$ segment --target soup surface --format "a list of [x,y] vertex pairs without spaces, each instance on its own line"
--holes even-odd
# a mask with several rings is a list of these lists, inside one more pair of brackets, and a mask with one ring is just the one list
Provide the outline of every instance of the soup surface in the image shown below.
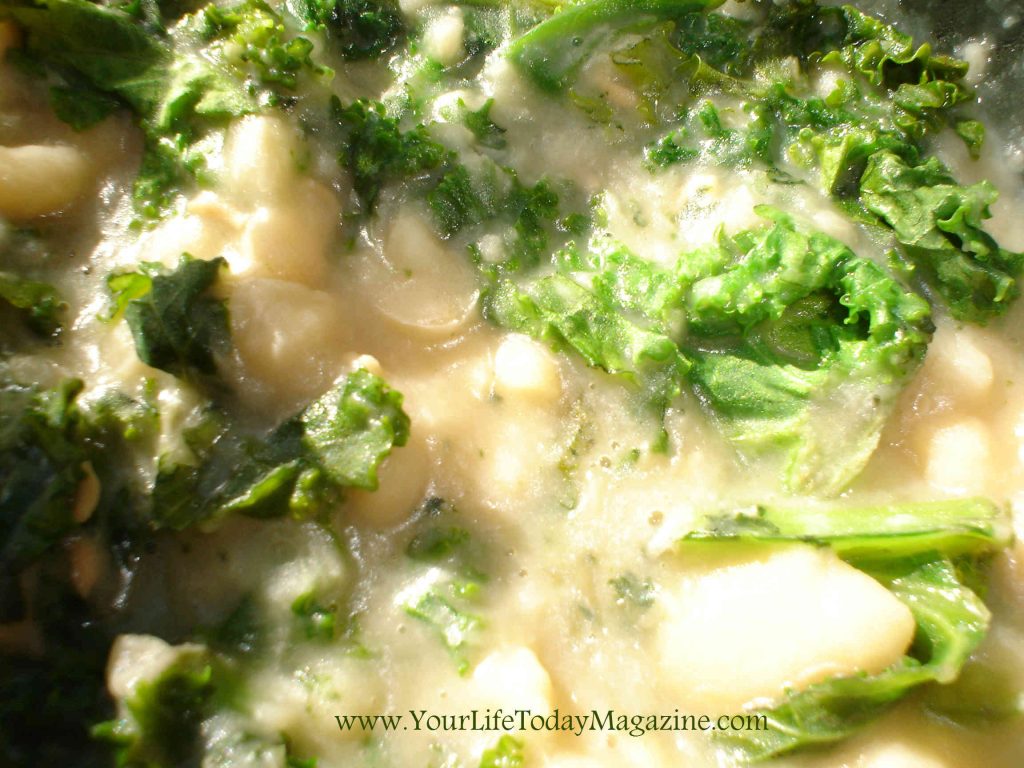
[[984,26],[934,42],[930,20],[885,1],[846,6],[806,1],[584,0],[578,3],[409,0],[170,1],[0,0],[0,763],[25,766],[562,768],[774,765],[813,768],[1019,768],[1024,758],[1024,553],[1013,532],[1024,529],[1024,304],[1017,300],[1024,263],[1024,155],[997,88],[1020,65],[1002,52],[1020,20],[1011,3],[976,11]]

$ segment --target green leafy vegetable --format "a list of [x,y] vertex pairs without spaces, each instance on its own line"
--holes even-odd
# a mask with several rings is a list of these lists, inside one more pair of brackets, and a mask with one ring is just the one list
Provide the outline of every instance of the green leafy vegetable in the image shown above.
[[336,606],[322,604],[313,590],[301,595],[292,603],[291,610],[298,620],[305,639],[327,641],[334,639],[339,628],[338,611]]
[[215,352],[226,345],[228,337],[227,312],[223,301],[210,295],[210,289],[214,285],[225,262],[222,258],[207,261],[194,259],[185,254],[173,271],[165,272],[150,268],[142,273],[115,275],[109,282],[117,308],[123,307],[124,316],[132,332],[137,353],[142,362],[184,378],[208,376],[216,373]]
[[[931,333],[928,305],[871,262],[855,256],[847,247],[823,233],[803,234],[787,216],[762,208],[758,211],[775,223],[768,229],[745,232],[712,248],[683,258],[681,265],[692,281],[687,302],[694,361],[693,381],[727,435],[745,455],[773,454],[782,458],[787,486],[836,493],[859,472],[875,447],[900,388],[918,368]],[[832,438],[838,419],[844,424],[842,445]]]
[[[23,655],[0,648],[0,713],[4,726],[0,731],[0,763],[11,766],[75,765],[84,768],[108,768],[114,761],[109,746],[92,738],[89,731],[90,724],[112,717],[113,705],[102,684],[112,637],[109,628],[96,620],[92,606],[80,597],[71,584],[70,567],[59,550],[40,562],[34,574],[34,584],[27,613],[34,618],[35,628],[42,640],[42,654]],[[58,733],[53,731],[53,723],[63,724]]]
[[457,583],[440,589],[430,588],[402,595],[401,607],[408,615],[431,626],[437,633],[454,658],[460,675],[466,675],[470,667],[466,652],[467,647],[476,631],[482,626],[481,620],[461,607],[457,595],[469,589],[476,590],[475,584]]
[[341,491],[348,486],[374,491],[377,487],[377,467],[393,448],[407,443],[410,421],[401,408],[402,397],[377,377],[360,368],[261,440],[225,433],[214,426],[211,433],[195,441],[197,464],[175,463],[162,459],[152,496],[152,520],[157,527],[181,530],[193,524],[235,513],[261,518],[289,515],[301,517],[315,516],[339,500]]
[[28,328],[36,334],[43,337],[53,337],[61,331],[60,317],[66,305],[54,287],[46,283],[25,279],[6,271],[0,271],[0,299],[18,311]]
[[500,738],[495,746],[485,750],[481,757],[479,768],[522,768],[525,764],[523,751],[524,745],[520,740],[508,735],[504,735]]
[[84,87],[73,88],[66,86],[54,86],[50,91],[50,102],[56,116],[77,131],[85,130],[100,122],[114,112],[120,105],[117,100],[103,93]]
[[[145,150],[134,193],[136,208],[144,220],[155,220],[170,210],[182,187],[205,176],[205,141],[225,127],[227,121],[280,102],[280,91],[294,89],[302,72],[325,78],[330,71],[311,62],[312,42],[288,33],[278,13],[261,0],[250,0],[227,8],[213,4],[185,17],[165,35],[158,14],[133,13],[131,7],[116,8],[83,0],[33,0],[25,5],[8,6],[4,11],[28,30],[28,53],[57,73],[64,82],[53,91],[56,112],[76,128],[85,128],[109,112],[112,97],[120,100],[136,112],[145,134]],[[160,34],[151,30],[155,18]]]
[[721,0],[635,0],[629,3],[622,0],[589,0],[576,5],[571,5],[516,40],[510,47],[507,54],[511,60],[541,88],[550,92],[563,91],[581,66],[600,46],[618,35],[648,29],[663,20],[681,17],[690,12],[711,9],[721,4]]
[[979,598],[959,581],[955,567],[947,559],[904,562],[872,573],[911,609],[917,624],[914,653],[892,667],[876,675],[834,678],[791,694],[778,706],[748,713],[767,716],[768,730],[724,732],[718,737],[721,743],[748,761],[761,761],[801,748],[830,743],[848,737],[878,716],[912,689],[926,683],[948,683],[954,680],[968,657],[981,641],[988,627],[989,613]]
[[162,98],[166,87],[165,74],[172,57],[167,47],[147,31],[130,15],[120,10],[82,0],[36,0],[28,5],[7,6],[4,11],[16,20],[27,32],[27,46],[31,53],[54,66],[75,72],[100,91],[115,94],[140,113],[147,114],[153,111]]
[[490,111],[493,105],[493,99],[489,99],[476,111],[468,109],[461,98],[458,103],[459,112],[462,121],[474,136],[480,145],[492,149],[503,149],[507,144],[504,135],[507,131],[494,123],[490,117]]
[[881,217],[891,226],[907,257],[928,284],[944,298],[956,318],[979,322],[1004,311],[1020,291],[1016,281],[1024,265],[1024,254],[1010,252],[1002,248],[982,229],[983,221],[990,216],[989,207],[998,195],[990,183],[984,182],[968,187],[959,186],[935,158],[913,168],[893,153],[883,152],[871,155],[862,178],[861,197],[866,207]]
[[396,601],[407,614],[432,627],[455,660],[460,674],[465,675],[469,670],[469,652],[472,642],[483,625],[482,619],[474,613],[473,606],[479,601],[486,576],[479,566],[486,561],[486,555],[459,518],[456,508],[442,499],[433,497],[427,499],[417,512],[414,533],[406,548],[406,555],[413,561],[430,565],[430,570],[422,572],[400,593]]
[[382,104],[358,99],[345,107],[336,97],[332,101],[332,114],[340,129],[343,149],[337,161],[353,174],[353,186],[367,214],[372,213],[381,190],[386,183],[416,176],[437,168],[449,157],[446,149],[431,139],[422,125],[405,132],[400,129],[398,119],[389,116]]
[[951,684],[987,631],[990,614],[980,599],[964,582],[960,567],[1005,547],[1013,537],[1008,514],[987,500],[970,500],[900,505],[863,509],[759,508],[752,514],[710,515],[680,543],[683,548],[741,542],[777,544],[803,542],[832,547],[841,556],[879,581],[910,609],[918,627],[909,655],[882,673],[833,678],[787,694],[779,704],[750,713],[767,717],[768,729],[720,733],[717,739],[747,761],[765,760],[796,749],[833,742],[851,735],[917,686],[927,683]]
[[648,330],[629,321],[620,312],[568,277],[556,273],[518,286],[511,280],[500,281],[487,297],[484,310],[486,317],[501,326],[564,346],[576,352],[589,364],[631,382],[639,387],[646,401],[662,413],[681,390],[681,382],[689,367],[689,362],[669,336]]
[[650,580],[639,578],[636,574],[626,573],[609,581],[610,585],[616,594],[618,604],[626,604],[639,609],[645,609],[654,604],[654,585]]
[[90,452],[83,440],[84,420],[75,402],[84,384],[79,380],[70,378],[54,389],[46,390],[9,384],[0,389],[0,543],[0,614],[6,616],[15,611],[20,601],[16,578],[22,569],[56,544],[77,526],[73,513],[76,492],[86,473]]
[[350,60],[373,59],[393,51],[406,34],[406,28],[396,3],[386,0],[288,0],[287,5],[290,11],[310,28],[326,29],[330,38],[336,45],[343,58]]
[[683,538],[687,545],[700,543],[757,542],[767,543],[808,542],[827,545],[843,558],[857,562],[915,557],[931,553],[940,553],[947,557],[994,552],[1007,546],[1014,536],[1006,511],[987,499],[979,499],[893,504],[875,507],[831,508],[758,506],[752,510],[706,516],[702,525]]
[[456,555],[470,540],[470,532],[457,521],[455,509],[446,501],[437,497],[431,497],[424,502],[418,511],[419,523],[416,531],[406,548],[406,555],[414,560],[426,562],[438,562]]
[[119,765],[181,765],[199,761],[202,755],[201,724],[212,713],[217,690],[211,660],[204,652],[183,652],[179,659],[155,679],[139,683],[133,696],[126,702],[127,716],[116,721],[110,721],[96,728],[95,734],[118,744]]
[[[742,456],[777,461],[787,487],[836,493],[858,473],[873,451],[899,391],[920,364],[931,330],[928,305],[873,262],[858,257],[840,242],[824,234],[804,231],[780,211],[764,207],[757,209],[772,225],[718,238],[718,242],[681,257],[673,269],[649,264],[602,234],[594,237],[586,251],[571,246],[556,254],[559,273],[527,281],[499,280],[484,302],[485,315],[502,326],[567,346],[590,364],[639,384],[647,401],[664,410],[688,380]],[[843,420],[846,439],[841,444],[831,438],[837,420]]]

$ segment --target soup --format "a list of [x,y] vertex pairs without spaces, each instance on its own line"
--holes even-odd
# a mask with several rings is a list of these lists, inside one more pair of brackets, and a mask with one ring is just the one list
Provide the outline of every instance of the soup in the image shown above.
[[584,0],[580,3],[303,0],[226,4],[33,0],[0,4],[0,215],[3,407],[0,751],[9,765],[535,767],[778,765],[863,768],[1015,768],[1024,758],[1024,577],[1014,533],[1024,470],[1020,279],[1024,267],[1019,142],[988,105],[1012,8],[949,51],[929,43],[929,23],[890,4]]

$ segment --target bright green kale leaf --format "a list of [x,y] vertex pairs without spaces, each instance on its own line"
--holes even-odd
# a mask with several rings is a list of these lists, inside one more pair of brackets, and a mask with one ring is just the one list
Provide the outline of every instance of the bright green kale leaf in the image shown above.
[[186,435],[196,460],[191,464],[162,459],[152,495],[151,514],[154,527],[181,530],[193,524],[237,513],[259,518],[315,516],[339,500],[344,488],[377,489],[377,467],[394,447],[407,443],[410,419],[401,409],[402,397],[377,377],[360,368],[261,440],[231,434],[214,421],[197,432]]
[[297,88],[299,75],[305,71],[318,75],[329,75],[330,71],[313,63],[310,57],[314,45],[307,38],[289,35],[281,17],[268,5],[261,0],[247,0],[241,4],[223,7],[213,4],[206,6],[193,22],[202,39],[212,41],[210,52],[221,58],[226,65],[244,79],[252,78],[264,87],[279,86],[289,91]]
[[984,220],[990,217],[989,206],[995,201],[997,193],[990,183],[984,182],[968,187],[959,186],[935,157],[913,167],[891,152],[880,152],[871,156],[861,181],[861,198],[865,206],[891,226],[909,261],[928,285],[944,299],[956,319],[981,322],[1004,311],[1019,293],[1017,280],[1024,265],[1024,254],[1004,250],[982,228]]
[[377,468],[395,445],[402,446],[408,440],[409,418],[402,410],[402,396],[388,387],[382,379],[362,369],[349,374],[343,386],[334,387],[304,410],[300,417],[304,433],[304,442],[315,454],[329,479],[338,485],[374,491],[378,488]]
[[296,618],[303,636],[308,640],[329,641],[334,639],[341,627],[338,618],[338,609],[336,605],[322,603],[315,590],[304,593],[295,599],[291,606],[291,611]]
[[[802,232],[782,213],[762,207],[758,212],[774,221],[771,227],[742,233],[682,258],[679,270],[689,288],[686,300],[693,383],[726,435],[744,456],[775,456],[789,488],[836,493],[860,471],[873,451],[900,390],[919,365],[931,334],[927,302],[905,289],[875,263],[856,257],[846,246],[825,234]],[[834,441],[835,429],[840,429],[845,440]]]
[[751,509],[705,516],[699,527],[682,539],[687,546],[703,543],[714,545],[732,542],[785,543],[807,542],[827,545],[846,560],[866,562],[918,557],[932,552],[951,558],[967,554],[976,555],[994,552],[1007,546],[1013,539],[1012,526],[1006,511],[985,498],[946,501],[891,504],[882,506],[849,508],[836,506],[826,508],[759,506]]
[[478,768],[522,768],[525,763],[523,751],[524,747],[523,742],[510,735],[505,735],[500,738],[495,746],[484,751]]
[[571,349],[592,366],[621,377],[639,388],[645,400],[661,414],[680,392],[682,383],[690,364],[670,337],[632,322],[616,307],[568,277],[557,273],[517,285],[512,279],[501,279],[485,299],[484,312],[487,318],[498,325]]
[[220,258],[208,261],[194,259],[185,254],[173,271],[158,271],[152,267],[130,279],[126,274],[112,277],[110,285],[115,294],[115,306],[123,305],[124,316],[131,330],[138,356],[144,363],[184,378],[196,378],[216,374],[215,353],[228,343],[227,311],[223,301],[209,294],[225,261]]
[[836,677],[787,695],[776,705],[747,713],[766,716],[769,729],[720,733],[717,740],[745,761],[761,761],[798,749],[831,743],[851,735],[921,684],[953,682],[986,633],[990,614],[978,595],[967,586],[962,572],[979,559],[1008,545],[1012,539],[1012,527],[1007,513],[986,500],[975,499],[866,508],[823,509],[759,507],[753,513],[711,514],[679,543],[683,549],[741,542],[768,544],[810,543],[831,547],[842,557],[880,582],[910,609],[918,628],[909,655],[879,674]]
[[54,287],[46,283],[25,279],[6,271],[0,271],[0,299],[16,310],[23,319],[27,327],[34,333],[42,337],[52,338],[60,332],[61,328],[60,316],[67,307]]
[[449,651],[456,663],[460,675],[468,674],[470,666],[466,651],[472,638],[482,625],[481,619],[467,610],[462,604],[460,593],[470,590],[474,592],[479,589],[479,584],[462,581],[447,584],[431,585],[423,589],[413,589],[401,594],[401,608],[410,616],[432,627]]

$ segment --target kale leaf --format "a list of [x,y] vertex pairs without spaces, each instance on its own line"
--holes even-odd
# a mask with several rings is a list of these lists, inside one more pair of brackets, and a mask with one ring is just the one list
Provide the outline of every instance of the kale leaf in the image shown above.
[[503,735],[494,746],[484,751],[481,757],[479,768],[520,768],[524,765],[523,742],[515,737],[508,735]]
[[46,390],[9,384],[0,389],[0,496],[0,586],[0,611],[5,615],[15,610],[19,602],[15,577],[26,566],[52,547],[77,526],[73,513],[76,493],[86,474],[90,453],[82,440],[83,420],[75,401],[83,386],[80,380],[70,378],[54,389]]
[[777,544],[808,543],[831,547],[836,553],[876,579],[910,609],[918,628],[908,656],[878,674],[835,677],[786,695],[774,705],[747,713],[766,717],[768,729],[717,733],[716,740],[746,762],[765,760],[798,749],[830,743],[850,736],[916,687],[928,683],[948,684],[956,680],[966,661],[985,636],[991,615],[979,596],[965,584],[964,570],[1012,542],[1012,526],[1006,511],[983,499],[833,509],[758,507],[754,514],[710,515],[679,543],[684,550],[699,546],[716,546],[740,542]]
[[401,408],[402,396],[388,387],[379,377],[361,369],[350,374],[307,407],[260,440],[232,434],[215,424],[200,434],[190,433],[196,460],[192,465],[162,458],[152,495],[151,519],[157,528],[183,529],[191,525],[237,513],[259,518],[316,516],[338,500],[343,488],[377,489],[377,468],[394,447],[407,443],[410,420]]
[[115,310],[122,305],[125,319],[130,327],[139,359],[146,364],[164,370],[184,379],[199,379],[216,373],[215,353],[226,345],[228,337],[227,311],[223,301],[210,295],[210,291],[225,263],[222,257],[208,261],[195,259],[185,254],[173,271],[164,271],[151,266],[138,273],[119,274],[112,277],[109,284],[114,295]]
[[260,111],[266,106],[281,103],[282,94],[294,90],[302,73],[326,78],[330,71],[311,62],[312,42],[287,31],[280,16],[262,0],[250,0],[225,8],[212,3],[182,18],[168,33],[152,15],[133,13],[131,7],[117,8],[84,0],[35,0],[3,9],[28,31],[27,53],[56,73],[63,83],[54,90],[54,106],[74,127],[83,128],[107,114],[113,97],[131,108],[139,118],[145,137],[145,150],[134,192],[135,207],[144,224],[169,212],[183,187],[206,176],[204,140],[224,128],[229,119]]
[[310,28],[326,29],[329,37],[335,44],[342,57],[347,60],[375,59],[394,50],[408,33],[397,4],[391,0],[288,0],[287,4],[290,11]]
[[1020,291],[1017,281],[1024,266],[1024,253],[1015,253],[1002,248],[982,229],[983,221],[990,217],[989,207],[998,195],[991,183],[981,182],[969,187],[959,186],[935,157],[918,166],[911,166],[892,152],[879,152],[871,155],[861,180],[861,198],[865,206],[892,227],[906,257],[928,285],[943,298],[956,319],[980,322],[1004,311]]
[[334,96],[331,106],[332,115],[340,130],[340,138],[343,148],[337,162],[352,173],[354,189],[362,205],[364,215],[372,214],[382,188],[387,183],[417,176],[438,168],[448,159],[448,151],[432,139],[422,125],[406,131],[401,130],[398,118],[389,116],[383,104],[359,99],[345,106]]
[[539,88],[553,93],[564,92],[581,66],[599,47],[610,39],[628,32],[635,32],[655,26],[664,20],[678,18],[692,12],[710,9],[722,4],[722,0],[641,0],[626,4],[616,0],[591,0],[566,7],[513,42],[507,53],[512,62],[524,72]]
[[53,286],[47,283],[26,279],[6,271],[0,271],[0,299],[16,310],[30,330],[37,335],[46,338],[53,338],[61,331],[60,316],[67,306]]
[[768,725],[767,730],[734,731],[717,735],[717,741],[747,761],[762,761],[798,749],[835,742],[851,735],[877,717],[915,688],[927,683],[948,683],[954,680],[972,652],[986,635],[990,613],[975,593],[961,583],[954,565],[948,560],[940,558],[900,563],[884,570],[869,571],[911,609],[917,624],[914,652],[878,674],[833,678],[790,694],[777,706],[748,712],[752,716],[765,715]]

